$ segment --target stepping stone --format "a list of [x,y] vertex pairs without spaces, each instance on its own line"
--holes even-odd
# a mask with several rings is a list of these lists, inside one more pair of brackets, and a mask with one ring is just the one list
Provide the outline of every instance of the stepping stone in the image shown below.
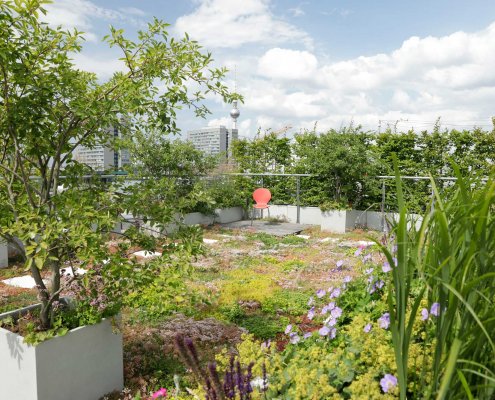
[[310,238],[310,236],[308,235],[296,235],[296,236],[306,240],[309,240]]
[[334,243],[339,241],[339,239],[337,238],[325,237],[327,238],[323,238],[319,241],[323,243],[330,242]]
[[203,238],[203,243],[208,244],[213,244],[218,242],[218,240],[213,239]]
[[[1,281],[3,283],[10,286],[21,288],[31,289],[36,287],[35,279],[28,275],[24,276],[11,278]],[[43,280],[46,285],[49,281],[47,280]]]
[[161,256],[162,253],[158,252],[152,252],[144,250],[140,250],[142,251],[138,251],[132,254],[133,255],[137,257],[145,258],[145,259],[157,257]]

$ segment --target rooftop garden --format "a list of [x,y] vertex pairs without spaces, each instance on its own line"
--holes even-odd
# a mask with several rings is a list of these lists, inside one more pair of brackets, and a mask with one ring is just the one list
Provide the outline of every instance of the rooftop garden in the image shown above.
[[[380,398],[492,399],[495,394],[495,291],[493,286],[495,250],[493,155],[493,131],[369,134],[354,128],[324,133],[308,132],[296,136],[294,144],[271,133],[251,142],[239,141],[234,150],[239,172],[302,172],[314,175],[306,180],[301,203],[324,208],[373,207],[383,195],[376,174],[394,175],[385,203],[400,214],[386,233],[357,231],[331,236],[314,227],[300,234],[281,237],[247,231],[183,224],[184,213],[245,204],[257,183],[244,177],[199,179],[212,173],[216,163],[185,144],[168,140],[177,131],[176,112],[189,106],[201,117],[208,113],[201,100],[215,94],[228,103],[243,98],[223,85],[225,69],[212,68],[212,58],[188,37],[172,39],[165,23],[154,19],[134,42],[114,27],[105,39],[109,46],[121,50],[125,68],[104,82],[74,66],[71,57],[81,49],[83,34],[50,27],[40,21],[44,1],[8,1],[0,2],[0,238],[16,253],[8,268],[0,269],[2,280],[30,273],[34,288],[21,289],[0,282],[0,350],[3,363],[12,363],[0,375],[0,386],[10,398],[58,399],[100,397],[111,399],[301,399]],[[128,175],[108,182],[72,157],[76,147],[100,145],[130,149],[134,161]],[[290,198],[293,184],[269,178],[264,181],[279,202]],[[429,181],[402,183],[401,174],[429,174]],[[74,342],[77,337],[100,328],[95,341]],[[108,126],[120,126],[123,138],[108,138]],[[446,173],[457,178],[447,185],[437,179]],[[421,225],[411,223],[412,212],[423,214]],[[41,361],[50,347],[59,349]]]

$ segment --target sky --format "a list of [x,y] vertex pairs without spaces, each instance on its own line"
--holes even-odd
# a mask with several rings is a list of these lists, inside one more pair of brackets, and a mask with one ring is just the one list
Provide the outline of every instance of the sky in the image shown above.
[[[495,115],[495,0],[418,0],[412,1],[366,0],[55,0],[47,9],[46,22],[84,31],[86,40],[82,53],[74,55],[76,67],[97,73],[102,82],[122,66],[119,52],[110,49],[101,39],[108,33],[110,25],[122,28],[131,39],[155,17],[170,23],[170,33],[180,38],[186,32],[213,55],[215,66],[229,68],[225,81],[229,88],[244,96],[244,103],[239,105],[241,114],[238,120],[239,136],[251,138],[259,131],[280,131],[288,135],[315,128],[321,132],[354,124],[370,130],[385,130],[388,126],[400,130],[431,130],[439,117],[442,128],[470,129],[474,126],[491,129],[491,117]],[[231,105],[222,103],[222,98],[211,98],[205,103],[213,113],[205,119],[196,118],[192,110],[187,109],[179,113],[177,122],[183,132],[207,126],[232,125],[229,115]]]

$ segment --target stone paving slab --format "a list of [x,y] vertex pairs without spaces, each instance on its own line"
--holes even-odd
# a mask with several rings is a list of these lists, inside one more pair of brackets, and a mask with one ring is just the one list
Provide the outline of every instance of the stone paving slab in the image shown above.
[[273,222],[258,220],[254,220],[252,226],[250,220],[245,220],[224,224],[220,224],[222,227],[230,229],[237,229],[246,231],[254,233],[264,233],[280,237],[290,235],[298,234],[302,231],[311,227],[311,225],[299,224],[283,222]]

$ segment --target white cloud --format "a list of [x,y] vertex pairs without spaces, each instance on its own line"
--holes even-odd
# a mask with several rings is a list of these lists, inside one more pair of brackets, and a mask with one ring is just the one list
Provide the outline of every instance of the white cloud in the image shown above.
[[313,78],[317,68],[318,64],[317,58],[310,52],[276,48],[274,48],[267,51],[258,61],[258,70],[259,74],[268,78],[288,80],[301,80]]
[[129,23],[135,26],[140,26],[144,23],[137,17],[142,17],[142,11],[136,8],[121,8],[119,11],[99,6],[88,0],[57,0],[56,2],[46,5],[47,14],[40,17],[52,26],[56,26],[60,25],[66,28],[76,28],[84,31],[86,40],[96,42],[99,37],[93,32],[95,20],[101,20],[113,22],[124,22]]
[[269,44],[289,42],[303,43],[306,47],[312,47],[312,41],[308,34],[274,15],[270,9],[270,0],[198,0],[199,7],[192,13],[178,18],[175,25],[175,31],[180,34],[186,32],[193,38],[198,40],[201,44],[209,47],[226,48],[234,48],[249,44]]
[[92,56],[91,57],[83,53],[78,53],[72,56],[75,66],[79,69],[86,71],[96,73],[100,79],[107,79],[111,77],[115,71],[124,71],[126,68],[123,62],[115,58],[98,57]]
[[262,125],[263,129],[283,124],[311,128],[315,121],[319,121],[319,128],[336,128],[351,121],[376,129],[381,119],[382,125],[400,120],[399,127],[409,128],[416,125],[419,129],[432,128],[436,118],[440,116],[445,126],[469,127],[477,124],[489,127],[495,99],[495,23],[484,29],[475,33],[458,32],[442,37],[410,37],[397,49],[389,53],[364,56],[338,62],[322,62],[324,58],[310,52],[273,48],[262,54],[257,62],[257,68],[239,91],[245,95],[245,109],[258,115],[257,122],[271,125]]
[[292,8],[291,7],[288,11],[292,14],[293,17],[297,17],[305,15],[305,13],[300,6]]

